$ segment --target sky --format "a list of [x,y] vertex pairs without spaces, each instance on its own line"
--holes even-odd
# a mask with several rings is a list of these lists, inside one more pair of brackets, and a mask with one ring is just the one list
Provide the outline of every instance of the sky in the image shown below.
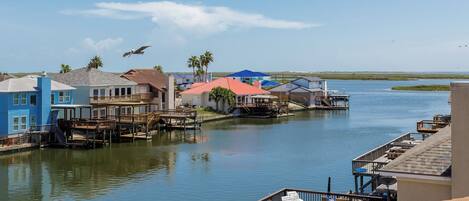
[[[23,1],[1,1],[0,6],[0,72],[37,72],[41,71],[58,72],[61,64],[68,64],[75,68],[84,67],[95,54],[102,57],[105,71],[121,72],[133,68],[151,67],[159,64],[168,72],[190,71],[185,61],[192,55],[199,55],[208,50],[212,52],[215,60],[209,67],[210,71],[226,72],[247,69],[259,71],[374,71],[450,72],[469,71],[469,15],[469,1],[461,0],[446,1],[440,0],[397,0],[393,1],[375,0],[336,1],[332,0],[256,0],[160,1],[116,1],[67,0]],[[122,53],[142,45],[150,45],[145,54],[123,58]]]

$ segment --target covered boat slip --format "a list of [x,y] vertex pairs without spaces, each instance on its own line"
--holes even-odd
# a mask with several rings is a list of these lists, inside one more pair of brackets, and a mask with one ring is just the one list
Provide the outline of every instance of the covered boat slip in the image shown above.
[[279,101],[279,99],[277,96],[269,95],[255,95],[251,97],[251,103],[245,102],[238,102],[235,107],[240,110],[240,115],[243,117],[252,117],[265,118],[280,117],[294,115],[289,113],[288,102]]
[[[58,110],[61,117],[58,121],[60,130],[63,131],[63,146],[77,146],[92,147],[103,146],[115,142],[142,140],[150,140],[152,135],[156,134],[161,128],[180,128],[184,129],[199,128],[196,126],[186,126],[189,124],[197,125],[197,115],[196,111],[190,110],[156,110],[153,104],[149,103],[117,102],[95,105],[92,107],[88,105],[70,105],[64,106],[54,105],[53,109]],[[101,111],[97,114],[91,111]]]

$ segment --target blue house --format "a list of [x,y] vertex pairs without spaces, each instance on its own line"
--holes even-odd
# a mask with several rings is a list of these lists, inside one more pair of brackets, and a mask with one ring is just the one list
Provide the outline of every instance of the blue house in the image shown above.
[[32,127],[54,124],[51,107],[55,104],[73,104],[73,92],[75,88],[52,80],[45,74],[41,76],[32,75],[19,78],[12,78],[0,82],[0,137],[7,137],[10,135],[19,134],[23,133]]
[[226,76],[241,81],[241,82],[253,85],[255,81],[259,81],[260,82],[262,87],[264,88],[268,88],[272,87],[277,86],[280,84],[274,81],[271,81],[271,76],[267,74],[260,72],[256,72],[248,70],[244,70],[234,73],[230,74]]

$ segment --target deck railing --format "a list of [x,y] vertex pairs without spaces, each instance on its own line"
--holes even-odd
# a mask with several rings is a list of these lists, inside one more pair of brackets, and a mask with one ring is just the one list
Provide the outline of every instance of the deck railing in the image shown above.
[[90,104],[103,104],[115,102],[132,102],[149,101],[153,98],[153,94],[151,93],[140,93],[136,94],[129,95],[115,96],[94,96],[89,98],[90,102]]
[[388,142],[369,151],[359,156],[352,160],[352,173],[374,174],[374,172],[382,167],[388,163],[384,162],[380,162],[374,161],[377,159],[385,155],[387,151],[391,149],[394,145],[393,144],[406,140],[417,139],[424,140],[426,135],[421,133],[406,133]]
[[43,138],[39,137],[40,135],[47,134],[51,131],[52,125],[42,125],[38,126],[33,126],[26,130],[20,133],[16,134],[9,135],[0,139],[0,147],[5,147],[18,145],[29,144],[38,144],[43,143],[43,144],[47,142],[47,138]]
[[434,133],[438,132],[439,129],[446,127],[449,123],[449,122],[440,121],[430,120],[422,120],[418,122],[417,123],[417,131],[419,132],[430,133]]
[[287,195],[287,192],[294,191],[298,193],[300,199],[304,201],[325,201],[329,200],[344,201],[380,201],[385,200],[381,197],[351,194],[331,193],[314,191],[299,189],[289,189],[285,188],[271,194],[259,200],[260,201],[282,201],[282,197]]

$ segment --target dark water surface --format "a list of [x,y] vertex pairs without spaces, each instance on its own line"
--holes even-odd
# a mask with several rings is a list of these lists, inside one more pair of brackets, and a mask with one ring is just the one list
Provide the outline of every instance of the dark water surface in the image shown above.
[[431,84],[449,83],[449,80],[422,80],[420,81],[329,81],[329,88],[347,91],[351,96],[351,107],[349,111],[314,111],[297,113],[296,116],[282,119],[236,119],[204,124],[202,131],[196,134],[176,132],[155,136],[152,142],[138,142],[131,144],[113,144],[111,148],[89,150],[45,149],[19,153],[12,155],[0,156],[0,200],[154,200],[177,201],[185,200],[198,201],[224,200],[231,201],[252,201],[283,187],[295,187],[326,191],[327,177],[332,176],[332,191],[347,191],[353,188],[353,178],[351,172],[351,160],[358,155],[407,131],[414,131],[416,122],[421,119],[429,119],[436,113],[449,113],[448,92],[397,92],[389,89],[396,85]]

